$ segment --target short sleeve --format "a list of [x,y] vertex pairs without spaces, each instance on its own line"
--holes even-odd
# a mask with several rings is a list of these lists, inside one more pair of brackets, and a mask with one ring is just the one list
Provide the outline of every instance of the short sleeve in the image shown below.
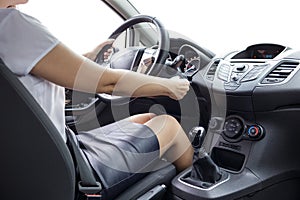
[[[56,46],[59,42],[55,37],[51,35],[47,29],[37,20],[15,9],[2,9],[0,12],[0,57],[11,70],[16,74],[22,76],[27,75],[38,62],[50,51]],[[4,18],[1,14],[6,16]]]

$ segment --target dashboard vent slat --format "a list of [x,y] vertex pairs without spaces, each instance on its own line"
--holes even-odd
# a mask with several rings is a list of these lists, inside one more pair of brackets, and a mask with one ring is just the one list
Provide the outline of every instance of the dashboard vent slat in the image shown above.
[[287,79],[292,72],[296,69],[299,64],[298,62],[283,62],[274,69],[266,76],[262,82],[263,84],[267,84],[278,83],[282,82]]
[[209,80],[213,81],[216,71],[220,62],[220,60],[216,60],[211,66],[208,71],[206,75],[206,78]]

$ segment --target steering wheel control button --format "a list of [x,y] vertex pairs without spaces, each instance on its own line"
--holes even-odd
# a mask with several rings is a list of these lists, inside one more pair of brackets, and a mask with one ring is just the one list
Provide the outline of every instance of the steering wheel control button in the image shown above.
[[231,139],[236,139],[243,135],[244,129],[244,123],[241,118],[235,117],[231,117],[227,119],[226,120],[224,126],[223,134],[227,137]]
[[248,136],[253,139],[258,139],[262,136],[263,130],[261,126],[257,125],[252,125],[248,128],[247,132]]

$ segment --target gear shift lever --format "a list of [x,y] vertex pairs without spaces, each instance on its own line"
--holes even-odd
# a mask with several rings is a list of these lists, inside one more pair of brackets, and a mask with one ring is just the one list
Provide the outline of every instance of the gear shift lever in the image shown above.
[[206,152],[204,148],[200,148],[199,152],[198,153],[198,158],[194,159],[193,166],[191,171],[191,175],[190,177],[195,180],[199,180],[205,182],[211,183],[215,183],[219,180],[221,179],[221,173],[219,168],[214,162],[211,158]]
[[194,153],[193,160],[197,159],[198,154],[203,142],[206,135],[206,132],[204,128],[202,127],[194,127],[189,131],[188,136],[188,137],[191,143],[194,150]]
[[194,149],[194,153],[193,164],[189,180],[194,183],[197,183],[197,181],[211,183],[215,183],[219,180],[221,179],[221,173],[219,167],[218,167],[207,153],[203,147],[201,148],[203,142],[206,134],[205,129],[202,127],[195,127],[193,128],[192,128],[188,135],[189,138]]
[[200,149],[200,147],[201,147],[205,137],[206,133],[205,129],[202,127],[193,127],[190,131],[188,135],[189,139],[190,140],[192,145],[195,151],[195,149]]

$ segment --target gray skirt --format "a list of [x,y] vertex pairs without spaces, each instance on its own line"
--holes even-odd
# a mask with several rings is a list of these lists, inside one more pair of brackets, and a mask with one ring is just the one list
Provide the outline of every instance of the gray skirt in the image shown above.
[[120,121],[88,132],[81,132],[76,136],[82,149],[99,179],[105,189],[103,191],[103,195],[110,198],[114,198],[118,192],[119,193],[145,176],[148,172],[152,171],[152,167],[158,160],[160,154],[159,149],[159,143],[156,136],[150,128],[144,125],[135,123],[125,120]]

